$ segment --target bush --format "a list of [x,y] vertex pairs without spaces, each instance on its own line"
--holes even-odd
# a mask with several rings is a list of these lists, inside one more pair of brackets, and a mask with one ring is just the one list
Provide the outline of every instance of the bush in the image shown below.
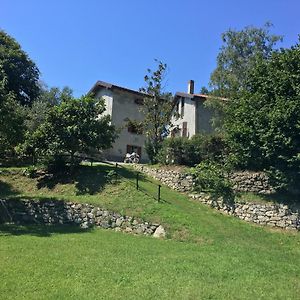
[[23,175],[30,178],[35,178],[37,175],[37,171],[36,167],[32,166],[27,167],[24,171],[23,174]]
[[157,158],[158,162],[162,164],[177,164],[181,165],[194,166],[204,160],[209,159],[216,161],[222,161],[226,153],[226,144],[222,136],[217,134],[211,135],[201,135],[199,134],[194,136],[190,139],[179,137],[169,138],[164,141],[161,149]]
[[225,202],[232,202],[234,199],[234,192],[231,183],[228,178],[229,170],[226,165],[208,160],[205,160],[192,169],[191,173],[195,178],[195,184],[194,189],[197,191],[210,193],[214,199],[222,197]]
[[175,137],[173,138],[169,138],[165,140],[164,141],[160,150],[157,157],[157,161],[162,164],[185,164],[185,159],[184,159],[188,141],[187,138]]
[[119,178],[119,176],[116,170],[110,170],[106,175],[106,177],[105,175],[107,181],[110,183],[117,183]]
[[42,158],[41,163],[44,167],[48,173],[53,174],[64,173],[69,171],[69,166],[68,168],[66,157],[62,155],[55,155],[51,156],[47,156]]

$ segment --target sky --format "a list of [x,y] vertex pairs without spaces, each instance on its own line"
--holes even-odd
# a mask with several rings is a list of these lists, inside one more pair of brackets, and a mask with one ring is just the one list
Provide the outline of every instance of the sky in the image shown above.
[[228,0],[224,1],[218,0],[203,1],[199,0],[111,0],[107,1],[97,0],[38,0],[0,0],[0,28],[16,39],[39,68],[42,81],[50,87],[60,87],[69,86],[77,97],[88,92],[98,79],[104,81],[136,90],[144,85],[144,76],[148,68],[156,69],[154,59],[159,59],[168,65],[166,90],[173,93],[177,91],[186,92],[188,80],[193,79],[195,83],[195,92],[199,92],[201,87],[208,85],[210,75],[216,66],[216,58],[222,45],[221,34],[230,28],[239,30],[248,25],[262,27],[268,20],[274,25],[270,33],[283,35],[284,39],[280,46],[289,47],[297,43],[300,32],[300,0]]

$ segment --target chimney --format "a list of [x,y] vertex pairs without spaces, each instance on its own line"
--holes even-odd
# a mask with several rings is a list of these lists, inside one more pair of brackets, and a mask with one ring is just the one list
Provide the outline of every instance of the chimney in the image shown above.
[[194,81],[193,80],[189,80],[188,83],[188,94],[194,94]]

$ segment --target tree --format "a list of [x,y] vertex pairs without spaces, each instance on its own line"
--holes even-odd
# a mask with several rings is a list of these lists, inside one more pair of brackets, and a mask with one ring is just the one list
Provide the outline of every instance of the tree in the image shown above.
[[237,98],[229,102],[226,110],[225,127],[227,133],[228,141],[238,166],[243,168],[275,170],[279,174],[283,175],[290,182],[294,181],[299,178],[300,164],[300,51],[300,45],[298,44],[290,49],[283,49],[274,52],[268,60],[259,59],[249,72],[249,76],[242,90]]
[[24,115],[23,110],[19,103],[15,99],[12,93],[7,94],[0,86],[0,100],[1,98],[0,107],[0,155],[5,155],[14,153],[14,148],[18,143],[22,142],[24,134]]
[[91,148],[99,150],[110,148],[116,137],[114,125],[110,125],[110,116],[101,116],[105,109],[103,100],[97,100],[87,96],[84,96],[79,99],[67,99],[57,106],[53,106],[47,115],[46,120],[32,135],[32,140],[28,140],[28,146],[31,147],[32,152],[36,152],[43,155],[59,155],[66,154],[70,155],[71,162],[71,166],[75,166],[75,153],[87,153]]
[[11,37],[2,30],[0,30],[0,76],[0,82],[5,78],[6,81],[4,89],[5,94],[12,93],[14,94],[15,98],[19,103],[23,105],[30,104],[34,101],[39,94],[40,89],[39,86],[39,71],[37,67],[34,63],[28,56],[21,48],[19,44]]
[[157,155],[161,146],[162,139],[168,134],[168,128],[172,126],[171,119],[173,110],[172,97],[171,93],[165,92],[163,90],[163,83],[166,71],[167,65],[159,61],[155,60],[158,65],[156,72],[148,69],[148,73],[144,78],[146,86],[140,89],[141,92],[145,93],[141,110],[144,114],[145,118],[143,123],[143,127],[147,137],[146,148],[147,153],[151,162],[154,163]]
[[265,59],[269,58],[277,42],[282,40],[281,36],[270,34],[270,28],[273,24],[266,23],[263,28],[258,28],[249,26],[240,31],[230,29],[222,34],[222,38],[223,44],[217,57],[217,66],[211,75],[210,81],[210,85],[213,89],[213,95],[231,98],[235,96],[237,92],[245,86],[248,72],[255,63],[256,59]]
[[64,87],[61,91],[58,87],[53,87],[49,89],[47,86],[42,86],[40,94],[37,99],[33,102],[31,106],[24,107],[26,117],[25,124],[28,134],[32,134],[46,119],[47,114],[52,107],[56,106],[65,101],[73,98],[72,91],[69,87]]

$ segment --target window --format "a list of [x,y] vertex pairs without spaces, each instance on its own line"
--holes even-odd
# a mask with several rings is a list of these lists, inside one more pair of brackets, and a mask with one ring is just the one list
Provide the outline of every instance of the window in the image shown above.
[[128,132],[135,134],[143,134],[143,128],[142,124],[139,124],[135,122],[128,122]]
[[126,153],[129,153],[130,154],[134,152],[138,154],[141,159],[142,149],[140,146],[131,145],[127,145]]
[[188,136],[187,133],[187,122],[183,122],[182,125],[182,137],[187,137]]
[[184,109],[185,101],[184,100],[186,99],[182,98],[181,99],[181,116],[185,115],[184,114]]
[[134,100],[135,104],[139,105],[143,105],[143,99],[139,98],[137,98]]
[[179,113],[179,101],[177,101],[176,108],[176,113]]

